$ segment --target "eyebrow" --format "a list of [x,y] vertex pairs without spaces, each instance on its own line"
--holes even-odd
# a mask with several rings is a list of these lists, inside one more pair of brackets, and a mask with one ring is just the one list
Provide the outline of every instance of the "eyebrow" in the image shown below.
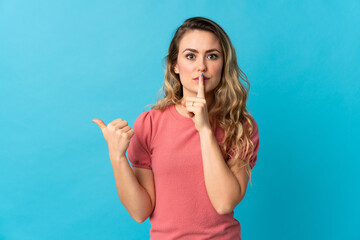
[[[188,50],[189,51],[197,53],[199,52],[195,49],[187,48],[183,51],[183,53]],[[220,53],[221,55],[221,52],[217,49],[210,49],[205,52],[206,53],[216,51]]]

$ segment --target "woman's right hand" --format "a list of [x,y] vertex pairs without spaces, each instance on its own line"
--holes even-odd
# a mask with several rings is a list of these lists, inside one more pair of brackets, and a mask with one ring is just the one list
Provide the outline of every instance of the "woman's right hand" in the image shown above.
[[103,133],[105,139],[108,144],[110,157],[111,161],[115,160],[119,160],[121,158],[126,157],[126,151],[129,145],[130,141],[134,134],[134,129],[133,131],[129,125],[128,127],[128,122],[119,118],[113,121],[107,125],[100,119],[96,119],[91,120],[98,125]]

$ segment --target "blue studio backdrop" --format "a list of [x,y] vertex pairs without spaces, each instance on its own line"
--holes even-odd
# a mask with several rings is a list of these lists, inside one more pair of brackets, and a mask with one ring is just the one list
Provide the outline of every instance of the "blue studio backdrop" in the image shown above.
[[118,117],[128,120],[130,127],[147,104],[155,103],[157,94],[163,83],[165,58],[170,41],[176,29],[185,19],[195,16],[207,17],[219,23],[229,35],[237,51],[239,66],[246,74],[251,84],[248,107],[259,125],[260,145],[257,164],[252,173],[252,184],[248,188],[245,198],[235,209],[235,217],[240,222],[242,238],[250,240],[263,239],[360,239],[360,197],[358,172],[360,156],[358,151],[360,128],[359,104],[360,54],[360,2],[356,0],[249,1],[89,1],[1,0],[0,5],[0,234],[0,239],[23,239],[149,239],[150,221],[139,224],[132,219],[118,198],[107,145],[99,128],[91,119],[100,118],[107,124]]

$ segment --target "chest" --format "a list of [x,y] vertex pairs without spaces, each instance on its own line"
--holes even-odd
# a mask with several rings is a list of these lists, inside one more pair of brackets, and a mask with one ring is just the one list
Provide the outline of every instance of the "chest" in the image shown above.
[[158,130],[152,142],[151,150],[152,156],[152,168],[156,177],[167,176],[172,176],[183,175],[187,173],[199,174],[202,173],[202,159],[200,141],[200,137],[195,127],[170,125],[163,125]]

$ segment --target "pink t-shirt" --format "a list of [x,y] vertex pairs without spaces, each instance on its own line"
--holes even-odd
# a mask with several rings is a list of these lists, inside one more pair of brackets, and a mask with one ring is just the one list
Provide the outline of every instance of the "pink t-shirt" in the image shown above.
[[[231,240],[240,239],[241,224],[234,218],[234,212],[224,215],[219,215],[212,205],[208,196],[205,184],[199,134],[195,127],[193,120],[180,115],[175,108],[174,104],[162,111],[153,109],[141,113],[136,120],[133,127],[135,134],[132,138],[128,150],[128,157],[133,167],[152,169],[154,175],[156,199],[154,211],[150,216],[151,227],[150,232],[150,239],[158,240],[203,239],[227,239]],[[254,120],[254,130],[251,138],[256,147],[254,156],[251,160],[251,168],[256,164],[259,141],[257,125]],[[224,134],[218,127],[215,132],[215,136],[219,143]]]

